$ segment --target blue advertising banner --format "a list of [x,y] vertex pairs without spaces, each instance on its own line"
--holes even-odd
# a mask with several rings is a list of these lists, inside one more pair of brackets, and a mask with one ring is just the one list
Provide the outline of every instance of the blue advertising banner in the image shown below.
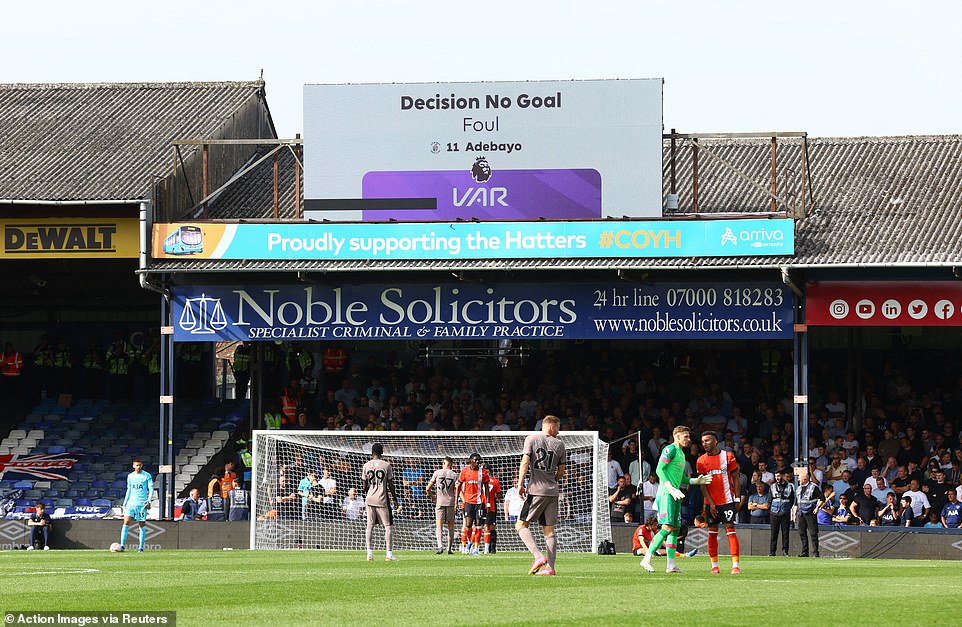
[[331,223],[233,224],[219,223],[167,223],[153,225],[152,256],[156,259],[361,260],[381,259],[406,260],[485,259],[620,258],[718,257],[785,255],[794,254],[794,221],[790,219],[734,219],[726,220],[664,221],[490,222],[337,224]]
[[792,337],[793,293],[781,283],[620,283],[479,284],[475,283],[323,286],[317,285],[237,286],[178,286],[173,292],[174,341],[373,340],[429,341],[451,339],[779,339]]

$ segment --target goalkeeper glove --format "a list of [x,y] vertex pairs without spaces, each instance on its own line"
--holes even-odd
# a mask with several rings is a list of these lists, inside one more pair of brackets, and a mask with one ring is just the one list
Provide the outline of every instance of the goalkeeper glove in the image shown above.
[[672,497],[674,499],[678,501],[682,500],[685,496],[683,492],[669,484],[668,488],[668,492]]
[[709,485],[711,482],[711,475],[701,475],[690,479],[690,485]]

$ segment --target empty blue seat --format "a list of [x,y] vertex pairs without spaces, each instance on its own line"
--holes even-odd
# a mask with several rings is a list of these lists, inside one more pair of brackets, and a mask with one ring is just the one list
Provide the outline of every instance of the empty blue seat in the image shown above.
[[68,490],[64,493],[64,497],[67,498],[75,499],[81,496],[82,490],[75,488],[73,488]]
[[100,489],[102,490],[107,488],[108,486],[107,482],[103,480],[96,480],[91,483],[91,488],[96,489]]
[[142,451],[140,447],[130,447],[122,449],[122,453],[125,455],[129,455],[133,456],[140,455]]
[[125,480],[116,480],[109,483],[109,488],[116,489],[126,489],[127,485]]
[[20,507],[29,507],[33,505],[34,501],[27,499],[19,499],[15,501],[15,506],[19,508]]
[[112,507],[112,501],[108,499],[100,498],[92,500],[92,505],[98,507]]
[[80,497],[75,499],[75,505],[79,507],[88,507],[92,505],[92,499],[84,497]]
[[103,497],[111,499],[120,499],[124,497],[126,492],[125,490],[113,488],[111,488],[104,491]]
[[85,463],[80,462],[78,462],[74,464],[72,468],[74,472],[80,472],[85,471],[87,467]]
[[28,480],[21,480],[13,484],[13,489],[18,489],[29,490],[33,488],[33,482]]
[[62,494],[61,490],[52,489],[48,489],[43,491],[43,495],[44,499],[49,498],[53,499],[60,498]]
[[74,503],[73,499],[69,498],[60,498],[56,499],[54,503],[56,507],[73,507]]

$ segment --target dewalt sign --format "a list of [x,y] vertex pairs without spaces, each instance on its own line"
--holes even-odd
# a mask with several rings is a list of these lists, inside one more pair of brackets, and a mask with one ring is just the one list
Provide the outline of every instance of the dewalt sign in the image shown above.
[[2,220],[3,258],[137,258],[139,251],[138,220],[134,218],[53,218],[36,220]]

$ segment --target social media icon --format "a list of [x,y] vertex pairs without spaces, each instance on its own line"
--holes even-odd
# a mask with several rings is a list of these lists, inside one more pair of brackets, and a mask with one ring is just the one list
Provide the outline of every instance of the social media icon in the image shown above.
[[831,316],[836,319],[844,319],[849,313],[849,305],[845,300],[837,299],[832,302],[829,307],[829,311]]
[[859,318],[866,320],[871,318],[875,313],[875,304],[871,301],[867,299],[861,299],[856,305],[856,313]]
[[942,299],[935,304],[933,308],[933,312],[936,316],[938,318],[942,320],[947,320],[951,319],[955,312],[955,306],[950,300]]
[[928,307],[924,300],[918,299],[909,302],[908,309],[909,316],[916,320],[920,320],[926,316],[928,312]]
[[897,319],[902,314],[902,307],[898,300],[890,299],[884,302],[881,307],[881,312],[884,317],[891,320]]

